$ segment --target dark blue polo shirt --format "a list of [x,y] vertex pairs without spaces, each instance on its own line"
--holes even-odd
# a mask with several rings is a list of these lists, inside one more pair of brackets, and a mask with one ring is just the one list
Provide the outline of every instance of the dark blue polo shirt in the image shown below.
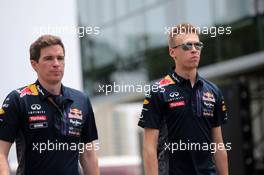
[[159,175],[215,175],[216,173],[215,167],[213,159],[214,147],[212,137],[212,127],[218,127],[227,121],[227,115],[226,106],[220,90],[212,83],[204,79],[197,74],[196,81],[192,88],[190,81],[183,78],[178,75],[173,71],[172,71],[160,81],[154,84],[150,93],[146,94],[144,101],[142,113],[138,125],[144,128],[160,129],[160,133],[158,147]]
[[87,95],[79,91],[63,86],[62,87],[62,95],[58,96],[52,95],[42,87],[38,81],[35,83],[11,92],[5,100],[0,111],[0,139],[13,143],[16,140],[17,153],[19,166],[18,165],[17,174],[22,175],[79,175],[78,166],[79,153],[83,152],[86,149],[92,149],[89,147],[85,147],[84,143],[89,143],[98,138],[94,116],[91,104]]

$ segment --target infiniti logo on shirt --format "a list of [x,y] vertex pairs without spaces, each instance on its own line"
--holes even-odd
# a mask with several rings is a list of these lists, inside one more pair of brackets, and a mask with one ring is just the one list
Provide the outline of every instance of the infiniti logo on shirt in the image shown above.
[[41,105],[37,104],[32,104],[31,107],[32,110],[40,110],[41,109]]
[[175,97],[179,96],[179,92],[172,92],[168,95],[173,98],[174,97]]

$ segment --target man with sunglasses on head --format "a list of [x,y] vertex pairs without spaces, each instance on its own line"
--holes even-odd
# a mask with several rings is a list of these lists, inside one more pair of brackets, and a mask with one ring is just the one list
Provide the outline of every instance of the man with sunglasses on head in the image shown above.
[[142,112],[138,125],[144,129],[144,141],[143,152],[146,175],[228,175],[228,164],[227,153],[223,141],[221,129],[221,125],[227,121],[227,112],[225,103],[221,92],[216,85],[203,78],[198,74],[197,69],[203,44],[199,39],[198,33],[194,26],[190,24],[180,24],[173,28],[173,30],[169,35],[168,41],[169,47],[169,53],[176,65],[167,75],[154,85],[159,87],[157,91],[152,90],[146,94],[144,101]]
[[87,95],[81,92],[65,86],[61,82],[64,74],[65,60],[65,51],[63,43],[59,37],[51,35],[43,35],[31,44],[30,51],[30,57],[31,65],[36,72],[38,77],[36,82],[13,91],[6,98],[0,110],[0,175],[9,175],[8,154],[11,146],[14,141],[16,142],[18,165],[16,175],[79,175],[79,161],[81,165],[84,175],[99,175],[98,161],[95,150],[96,150],[94,142],[97,138],[97,131],[92,107],[89,99]]

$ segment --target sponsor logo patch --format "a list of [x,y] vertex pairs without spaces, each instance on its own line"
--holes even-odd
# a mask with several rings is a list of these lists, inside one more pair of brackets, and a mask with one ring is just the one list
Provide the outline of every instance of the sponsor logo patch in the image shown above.
[[28,86],[21,90],[17,89],[19,90],[15,90],[20,94],[20,98],[24,97],[26,95],[30,95],[37,96],[38,95],[38,91],[36,85],[34,84],[32,84]]
[[80,121],[71,119],[69,121],[73,126],[77,127],[81,126],[82,123]]
[[174,97],[178,97],[179,96],[179,92],[172,92],[168,95],[173,98]]
[[30,124],[31,122],[42,121],[47,121],[48,117],[46,116],[41,115],[39,116],[30,116],[29,119]]
[[144,99],[143,104],[145,105],[149,104],[149,101],[146,99]]
[[69,127],[68,135],[69,134],[70,135],[79,137],[81,134],[81,129],[73,127]]
[[172,108],[181,106],[185,106],[185,101],[180,101],[176,102],[173,102],[169,103],[169,107]]
[[42,108],[43,107],[39,104],[31,104],[30,106],[30,110],[28,111],[28,115],[41,115],[46,113],[45,110],[41,110]]
[[71,130],[69,130],[69,135],[78,136],[76,137],[80,136],[80,132]]
[[206,117],[213,117],[213,112],[211,111],[203,111],[203,116]]
[[215,99],[213,94],[210,92],[206,92],[204,93],[203,94],[203,100],[206,101],[212,102],[215,103]]
[[204,105],[209,108],[214,108],[214,104],[212,103],[211,103],[204,101]]
[[5,114],[5,113],[4,109],[0,108],[0,116]]
[[167,102],[178,101],[183,101],[184,99],[184,98],[179,92],[175,91],[174,92],[170,92],[167,97],[166,100]]
[[227,111],[227,108],[225,104],[224,100],[222,100],[222,111],[225,112]]
[[69,114],[68,113],[68,118],[71,118],[78,119],[82,120],[82,111],[76,108],[71,108]]
[[175,84],[175,83],[169,75],[165,76],[159,83],[160,88],[161,87],[166,86],[171,84]]
[[31,107],[32,110],[40,110],[41,109],[41,105],[39,104],[32,104]]
[[47,128],[48,126],[48,122],[40,122],[36,123],[32,123],[29,125],[30,129],[34,129]]
[[222,111],[225,112],[227,111],[227,109],[226,105],[223,105],[222,107]]
[[36,115],[45,114],[47,112],[43,111],[28,111],[28,115]]

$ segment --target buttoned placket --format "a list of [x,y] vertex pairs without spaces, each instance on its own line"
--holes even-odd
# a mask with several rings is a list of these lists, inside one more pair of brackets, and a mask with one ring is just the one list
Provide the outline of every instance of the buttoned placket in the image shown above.
[[67,127],[66,125],[67,121],[65,105],[63,103],[62,107],[63,109],[61,110],[60,108],[51,97],[48,97],[48,99],[56,109],[58,112],[60,116],[61,123],[60,124],[62,128],[62,129],[59,130],[61,131],[63,135],[66,135],[67,133]]
[[190,97],[191,107],[193,115],[193,116],[197,117],[196,116],[200,117],[201,115],[201,103],[199,99],[200,99],[199,96],[200,96],[199,89],[200,88],[198,82],[195,83],[193,87],[191,87],[191,85],[190,81],[187,81],[187,85],[188,89],[191,93]]

